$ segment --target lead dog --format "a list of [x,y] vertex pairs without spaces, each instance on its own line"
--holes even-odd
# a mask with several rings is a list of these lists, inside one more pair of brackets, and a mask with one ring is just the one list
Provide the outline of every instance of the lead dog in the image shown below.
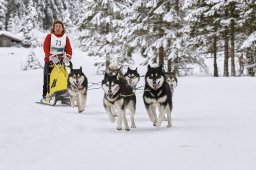
[[[131,122],[131,128],[136,128],[134,118],[136,107],[136,98],[134,93],[133,92],[131,87],[126,85],[122,80],[118,80],[116,76],[110,76],[106,73],[102,82],[102,88],[104,91],[103,105],[108,115],[111,122],[115,122],[115,116],[117,116],[117,130],[121,130],[122,128],[122,121],[124,124],[126,132],[130,130],[127,120],[126,115],[126,110],[130,110]],[[118,112],[114,113],[112,108],[116,108]]]
[[[154,126],[160,127],[163,120],[165,116],[166,113],[167,115],[167,119],[168,123],[167,127],[171,127],[172,125],[171,121],[172,101],[172,97],[169,85],[166,81],[166,79],[163,71],[162,64],[158,67],[153,68],[149,65],[148,64],[148,69],[146,74],[145,77],[145,85],[143,97],[145,106],[150,119],[153,123],[153,127]],[[159,114],[158,118],[157,119],[156,109],[158,106]]]

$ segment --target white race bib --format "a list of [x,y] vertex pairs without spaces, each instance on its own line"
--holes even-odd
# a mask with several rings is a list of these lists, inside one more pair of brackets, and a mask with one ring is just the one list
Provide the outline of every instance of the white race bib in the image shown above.
[[62,37],[58,37],[53,34],[51,34],[51,43],[50,54],[64,54],[64,52],[66,44],[66,39],[67,35],[65,33]]

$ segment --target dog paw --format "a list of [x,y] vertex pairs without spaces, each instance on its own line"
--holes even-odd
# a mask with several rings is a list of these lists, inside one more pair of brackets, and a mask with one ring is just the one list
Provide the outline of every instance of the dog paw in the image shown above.
[[136,126],[135,125],[131,125],[131,128],[136,128]]
[[156,123],[156,127],[158,128],[162,125],[160,123]]
[[168,128],[172,127],[172,124],[168,124],[167,126]]
[[81,113],[85,110],[80,110],[77,112]]
[[128,128],[124,129],[127,131],[130,131],[130,129]]
[[122,130],[122,128],[117,128],[117,130]]

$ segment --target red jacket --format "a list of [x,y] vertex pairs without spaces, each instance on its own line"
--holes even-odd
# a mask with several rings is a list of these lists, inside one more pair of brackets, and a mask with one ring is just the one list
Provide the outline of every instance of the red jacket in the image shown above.
[[[49,56],[51,56],[50,52],[51,38],[51,34],[48,34],[45,39],[43,47],[45,54],[45,56],[44,61],[47,62],[49,61]],[[65,52],[71,56],[72,56],[72,48],[68,37],[67,36],[66,41]],[[55,36],[60,37],[61,37],[65,34],[64,33],[59,35],[57,35],[53,32],[52,32]],[[57,56],[62,56],[61,54]]]

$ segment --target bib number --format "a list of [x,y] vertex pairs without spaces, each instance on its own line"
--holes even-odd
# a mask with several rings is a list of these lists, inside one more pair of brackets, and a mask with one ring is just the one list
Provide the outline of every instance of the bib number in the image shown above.
[[61,46],[61,41],[60,40],[56,40],[56,46]]

